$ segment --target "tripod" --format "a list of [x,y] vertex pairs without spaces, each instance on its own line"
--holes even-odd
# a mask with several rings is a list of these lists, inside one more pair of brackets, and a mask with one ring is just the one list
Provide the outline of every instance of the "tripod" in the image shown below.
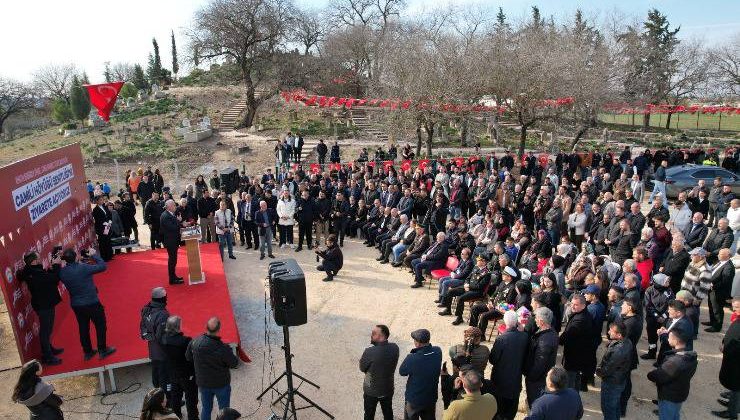
[[[284,376],[287,380],[287,390],[279,395],[277,399],[271,403],[274,406],[282,401],[284,405],[284,410],[281,420],[298,420],[297,411],[303,409],[314,407],[331,419],[335,417],[308,398],[293,386],[293,376],[294,376],[320,390],[320,386],[298,374],[293,372],[291,360],[293,356],[290,350],[290,344],[289,327],[283,324],[284,345],[283,346],[286,367],[284,372],[263,391],[257,398],[258,401],[271,389],[277,391],[276,385]],[[307,406],[296,408],[295,403],[295,397],[296,395],[308,403]]]

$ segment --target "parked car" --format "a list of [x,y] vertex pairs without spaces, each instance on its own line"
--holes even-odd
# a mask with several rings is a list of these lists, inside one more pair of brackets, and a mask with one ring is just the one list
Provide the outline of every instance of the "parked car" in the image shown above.
[[722,177],[723,183],[732,186],[732,190],[736,195],[740,194],[740,176],[725,169],[717,166],[713,166],[689,164],[682,165],[671,167],[666,170],[666,193],[669,198],[676,198],[680,192],[693,188],[699,180],[703,179],[708,187],[712,185],[713,180],[718,176]]

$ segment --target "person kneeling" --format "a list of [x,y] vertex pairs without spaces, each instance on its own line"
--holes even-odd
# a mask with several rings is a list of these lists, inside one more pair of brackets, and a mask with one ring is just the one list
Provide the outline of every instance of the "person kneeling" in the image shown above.
[[335,234],[330,234],[326,240],[326,249],[318,249],[315,251],[317,255],[317,263],[320,256],[324,260],[317,268],[317,270],[326,272],[327,276],[322,281],[332,281],[334,276],[340,271],[343,265],[343,255],[341,249],[337,246]]

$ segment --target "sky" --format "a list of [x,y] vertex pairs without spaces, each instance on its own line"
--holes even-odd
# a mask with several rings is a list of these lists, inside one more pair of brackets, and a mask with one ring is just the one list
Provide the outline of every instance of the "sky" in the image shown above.
[[[153,36],[158,40],[162,62],[166,68],[171,68],[170,33],[174,30],[180,58],[186,54],[186,28],[191,24],[193,13],[206,4],[208,0],[129,0],[118,2],[83,0],[6,0],[0,8],[0,37],[3,41],[0,63],[0,77],[8,77],[29,82],[35,69],[53,63],[72,63],[86,71],[92,83],[103,82],[104,61],[138,63],[145,67]],[[721,43],[740,32],[740,0],[625,0],[617,1],[595,0],[408,0],[408,15],[420,14],[432,8],[450,5],[478,4],[494,8],[501,6],[509,18],[518,19],[528,16],[531,5],[538,5],[544,18],[552,15],[558,20],[570,18],[578,7],[588,16],[597,19],[616,9],[628,17],[644,18],[648,9],[655,7],[668,16],[672,26],[681,26],[680,36],[685,39],[694,38],[703,39],[709,46]],[[299,7],[320,9],[329,4],[329,0],[294,0]],[[181,59],[180,68],[187,68]]]

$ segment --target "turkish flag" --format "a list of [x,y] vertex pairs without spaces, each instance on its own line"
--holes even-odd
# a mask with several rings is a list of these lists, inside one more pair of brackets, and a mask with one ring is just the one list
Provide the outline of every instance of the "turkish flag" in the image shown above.
[[546,154],[542,153],[544,154],[540,154],[539,159],[538,159],[541,166],[544,168],[546,167],[548,162],[549,156],[550,155]]
[[310,164],[310,170],[312,174],[319,174],[321,169],[319,164],[315,163],[311,163],[313,164]]
[[470,156],[469,158],[469,162],[475,162],[480,160],[480,157],[478,156]]
[[425,167],[428,166],[429,162],[429,159],[423,159],[418,161],[418,168],[423,171],[424,171]]
[[410,160],[404,160],[402,163],[401,168],[404,172],[409,170],[411,169],[412,161]]
[[339,163],[330,163],[329,168],[330,171],[339,171],[341,168],[341,164]]
[[465,163],[465,159],[462,157],[457,157],[453,159],[456,166],[461,167]]
[[373,169],[376,165],[375,161],[370,161],[365,164]]
[[124,84],[123,80],[116,82],[93,85],[84,85],[88,92],[91,104],[98,110],[98,113],[102,119],[109,122],[110,113],[115,105],[118,93]]
[[383,162],[383,165],[384,171],[388,171],[389,168],[392,167],[394,162],[391,160],[387,160]]

